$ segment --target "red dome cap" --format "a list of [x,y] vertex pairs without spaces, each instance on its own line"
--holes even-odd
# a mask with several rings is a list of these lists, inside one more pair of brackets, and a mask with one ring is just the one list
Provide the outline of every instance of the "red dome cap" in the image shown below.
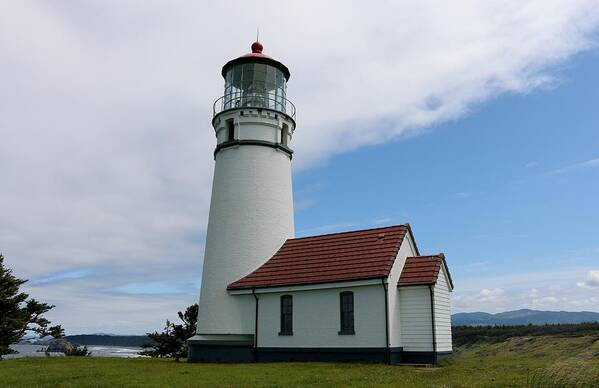
[[258,41],[255,41],[251,46],[251,52],[244,55],[242,56],[245,57],[258,57],[271,58],[263,53],[264,45]]
[[255,41],[251,46],[252,53],[257,53],[261,54],[263,50],[263,46],[259,41]]

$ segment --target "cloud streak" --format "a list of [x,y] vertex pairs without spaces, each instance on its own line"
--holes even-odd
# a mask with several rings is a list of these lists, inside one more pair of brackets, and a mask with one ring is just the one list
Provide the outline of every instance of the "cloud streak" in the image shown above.
[[573,164],[553,171],[553,174],[562,174],[576,170],[591,168],[595,168],[599,167],[599,158],[594,158],[596,159],[592,159],[585,161]]

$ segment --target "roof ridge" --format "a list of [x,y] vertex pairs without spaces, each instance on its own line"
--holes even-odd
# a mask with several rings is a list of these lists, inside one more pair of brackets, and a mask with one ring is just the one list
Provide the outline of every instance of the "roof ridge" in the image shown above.
[[287,241],[294,240],[299,240],[319,237],[336,235],[354,233],[359,232],[372,231],[381,229],[385,229],[397,227],[404,227],[409,228],[409,223],[403,223],[405,224],[400,224],[384,226],[371,228],[352,230],[348,231],[328,233],[317,235],[299,237],[287,239]]
[[423,255],[411,256],[406,257],[408,258],[422,258],[433,257],[445,259],[445,257],[444,253],[438,253],[434,254]]

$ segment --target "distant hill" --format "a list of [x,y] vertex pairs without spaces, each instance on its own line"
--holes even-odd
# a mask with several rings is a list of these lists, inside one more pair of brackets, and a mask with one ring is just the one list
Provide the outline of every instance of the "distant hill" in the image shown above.
[[553,311],[541,311],[526,309],[511,311],[493,314],[481,312],[463,313],[452,314],[452,326],[467,325],[522,325],[533,324],[537,325],[550,324],[571,324],[593,322],[599,322],[599,313],[585,311],[579,312]]
[[509,341],[509,339],[520,337],[558,336],[563,337],[580,337],[585,336],[596,337],[599,333],[599,323],[581,323],[579,324],[530,325],[500,326],[454,326],[452,333],[453,345],[456,347],[481,343],[497,343]]
[[126,346],[140,347],[145,344],[150,344],[154,342],[148,337],[144,335],[129,335],[123,336],[119,335],[99,334],[89,334],[85,335],[71,335],[64,337],[70,342],[77,345],[93,345],[116,346],[121,346],[128,347]]

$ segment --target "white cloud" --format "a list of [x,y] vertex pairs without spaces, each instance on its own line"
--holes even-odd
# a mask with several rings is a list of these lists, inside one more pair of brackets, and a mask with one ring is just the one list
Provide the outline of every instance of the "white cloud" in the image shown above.
[[[482,276],[477,279],[467,280],[456,279],[457,288],[452,297],[453,312],[469,312],[476,311],[497,312],[527,308],[541,310],[567,310],[574,311],[578,310],[599,311],[599,297],[596,293],[599,288],[594,288],[587,285],[594,277],[590,274],[598,271],[584,271],[580,268],[571,268],[553,271],[529,272],[522,272],[517,275],[508,275],[496,277]],[[576,284],[575,279],[579,279],[585,272],[589,273],[588,280],[581,289],[580,283]],[[476,289],[481,285],[486,285],[484,289]]]
[[595,158],[595,159],[588,160],[580,164],[582,168],[583,167],[599,167],[599,158]]
[[[101,289],[129,284],[199,278],[211,183],[213,136],[210,125],[211,102],[223,93],[220,67],[224,62],[247,51],[256,25],[260,25],[266,53],[285,61],[293,71],[288,94],[298,107],[298,127],[294,141],[296,168],[306,168],[338,152],[416,134],[437,123],[464,115],[478,104],[502,93],[524,93],[555,82],[552,67],[595,45],[599,14],[596,1],[538,1],[393,2],[387,4],[323,2],[239,2],[235,6],[219,2],[184,3],[95,1],[85,2],[5,2],[0,5],[0,172],[0,246],[10,266],[21,276],[47,280],[50,275],[58,278],[29,288],[36,297],[52,297],[68,330],[90,330],[98,322],[113,321],[115,330],[141,331],[155,328],[156,316],[169,316],[174,306],[165,299],[102,294]],[[80,281],[78,271],[89,269],[121,274],[118,278],[100,277],[93,281]],[[85,314],[71,313],[84,303]],[[122,314],[129,308],[144,315]],[[198,291],[180,300],[195,300]]]
[[494,288],[496,289],[482,289],[477,299],[481,302],[495,301],[504,297],[505,293],[504,289],[498,288]]
[[555,170],[551,173],[556,174],[561,174],[575,170],[595,167],[599,167],[599,158],[594,158],[596,159],[592,159],[577,163],[569,165],[565,167],[558,169]]
[[561,300],[556,297],[550,296],[546,296],[548,297],[544,297],[537,299],[533,299],[532,302],[533,305],[539,305],[543,306],[548,305],[554,305],[560,302],[560,301]]
[[539,290],[535,288],[531,289],[531,290],[529,294],[530,297],[535,298],[539,297],[540,293],[539,295]]
[[452,296],[452,303],[453,309],[452,313],[466,311],[476,311],[495,312],[504,311],[509,305],[509,301],[506,297],[506,292],[503,288],[486,289],[486,288],[476,292],[455,292]]
[[599,270],[589,270],[587,276],[587,280],[583,282],[578,282],[577,285],[578,287],[583,288],[591,289],[595,289],[599,290]]

